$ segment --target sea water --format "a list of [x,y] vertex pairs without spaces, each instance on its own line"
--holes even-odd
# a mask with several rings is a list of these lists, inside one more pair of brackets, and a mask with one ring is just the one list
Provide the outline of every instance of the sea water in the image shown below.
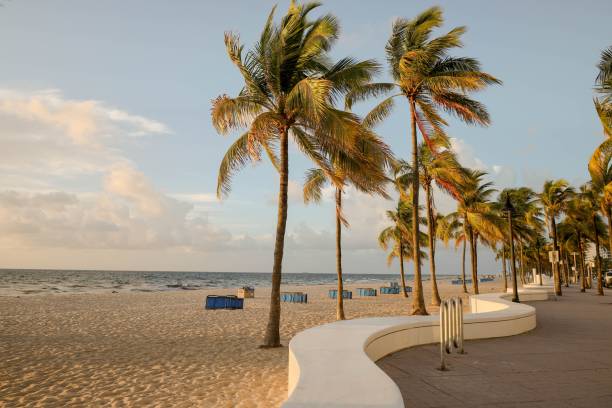
[[[271,273],[237,272],[183,272],[161,271],[119,271],[97,270],[37,270],[15,269],[0,269],[0,296],[15,296],[48,294],[118,292],[146,292],[216,288],[226,288],[246,286],[271,287]],[[282,283],[286,285],[304,285],[333,284],[337,282],[336,274],[308,273],[283,273]],[[353,274],[347,273],[342,277],[345,283],[376,281],[398,281],[398,274]],[[406,275],[407,282],[412,281],[412,275]]]

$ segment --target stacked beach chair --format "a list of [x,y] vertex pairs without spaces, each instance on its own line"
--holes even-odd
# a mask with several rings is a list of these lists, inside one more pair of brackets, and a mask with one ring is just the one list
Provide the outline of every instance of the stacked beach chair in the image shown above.
[[238,297],[233,295],[207,295],[205,303],[205,309],[209,310],[226,309],[234,310],[237,309],[243,309],[244,299]]
[[377,296],[377,290],[373,288],[357,288],[359,296]]
[[308,301],[308,297],[307,293],[301,292],[281,292],[281,301],[283,302],[296,303],[307,303]]
[[[352,291],[344,290],[342,292],[342,298],[345,299],[352,299]],[[337,297],[337,289],[330,289],[328,293],[328,297],[332,299],[336,299]]]

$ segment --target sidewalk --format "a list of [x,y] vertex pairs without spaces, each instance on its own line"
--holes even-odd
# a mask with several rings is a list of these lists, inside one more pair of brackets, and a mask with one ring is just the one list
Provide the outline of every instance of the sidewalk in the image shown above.
[[406,407],[519,407],[524,408],[541,407],[607,407],[612,407],[612,290],[606,290],[606,297],[595,296],[595,288],[581,294],[576,288],[563,288],[563,296],[556,301],[532,302],[537,311],[538,327],[531,332],[522,335],[495,339],[468,341],[465,346],[466,355],[446,355],[450,371],[439,372],[439,344],[407,349],[384,358],[377,363],[398,385],[404,397]]

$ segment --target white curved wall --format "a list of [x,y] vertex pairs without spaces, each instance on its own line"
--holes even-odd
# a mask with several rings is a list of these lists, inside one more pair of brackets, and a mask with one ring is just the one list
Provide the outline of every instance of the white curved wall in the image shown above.
[[[284,408],[311,407],[344,407],[355,406],[404,408],[402,396],[397,386],[374,362],[391,353],[413,346],[439,342],[439,316],[424,316],[369,318],[336,322],[308,329],[295,336],[289,344],[289,396],[283,405]],[[464,339],[500,337],[519,334],[533,329],[536,325],[535,309],[528,305],[513,303],[508,300],[509,294],[496,293],[471,296],[470,303],[472,312],[464,315]],[[520,293],[524,300],[544,300],[548,298],[547,290],[531,289]]]

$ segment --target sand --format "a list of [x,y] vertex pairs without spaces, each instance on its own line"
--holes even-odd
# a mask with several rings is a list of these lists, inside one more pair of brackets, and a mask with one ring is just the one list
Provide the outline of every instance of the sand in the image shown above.
[[[245,300],[245,310],[225,311],[205,311],[202,306],[206,294],[233,294],[236,290],[228,289],[143,293],[42,295],[0,298],[0,406],[56,407],[81,406],[270,407],[279,406],[287,395],[287,347],[268,350],[258,349],[267,319],[269,288],[256,288],[256,298]],[[282,289],[306,291],[309,296],[309,304],[282,304],[282,341],[285,346],[298,331],[335,320],[335,301],[327,298],[328,285],[316,286],[287,286]],[[399,295],[384,295],[373,298],[357,298],[344,302],[347,318],[409,314],[412,296],[407,300]],[[447,281],[439,285],[443,297],[459,294],[461,286],[453,286]],[[499,291],[501,282],[481,284],[481,292]],[[357,295],[356,289],[364,284],[347,285]],[[366,286],[377,287],[381,285],[370,282]],[[426,296],[431,291],[425,282]],[[429,307],[430,312],[436,312],[437,308]]]

